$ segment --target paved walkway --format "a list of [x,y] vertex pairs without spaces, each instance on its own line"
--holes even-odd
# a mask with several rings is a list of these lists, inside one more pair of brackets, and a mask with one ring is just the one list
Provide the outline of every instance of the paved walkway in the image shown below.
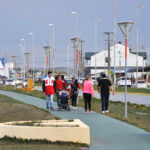
[[[90,127],[91,141],[90,150],[149,150],[150,148],[150,133],[143,130],[117,120],[111,118],[104,115],[99,114],[95,112],[87,114],[82,113],[85,111],[81,108],[76,109],[78,110],[72,110],[71,112],[61,111],[60,112],[56,111],[52,111],[51,113],[60,117],[64,119],[75,118],[77,118],[81,120],[85,123]],[[2,91],[0,89],[0,94],[2,94],[13,98],[28,104],[34,105],[41,108],[45,109],[45,101],[39,98],[34,97],[16,93],[12,92]]]

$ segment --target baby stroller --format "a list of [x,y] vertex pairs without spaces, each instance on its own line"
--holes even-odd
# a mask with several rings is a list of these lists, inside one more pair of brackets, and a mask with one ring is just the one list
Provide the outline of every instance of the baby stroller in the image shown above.
[[69,102],[69,92],[66,90],[60,90],[59,94],[59,98],[58,111],[63,109],[67,109],[65,110],[70,111]]

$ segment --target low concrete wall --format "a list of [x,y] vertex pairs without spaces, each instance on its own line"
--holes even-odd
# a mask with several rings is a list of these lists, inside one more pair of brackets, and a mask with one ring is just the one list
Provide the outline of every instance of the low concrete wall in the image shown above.
[[12,122],[4,123],[0,123],[0,138],[1,138],[5,136],[21,138],[26,139],[46,139],[53,142],[59,141],[66,142],[83,143],[89,145],[90,145],[90,134],[89,127],[78,119],[76,119],[72,122],[69,122],[65,120],[58,120],[42,121],[40,124],[43,126],[36,126],[37,125],[35,122],[35,126],[21,126],[14,125],[12,124],[19,123],[23,123],[28,121]]

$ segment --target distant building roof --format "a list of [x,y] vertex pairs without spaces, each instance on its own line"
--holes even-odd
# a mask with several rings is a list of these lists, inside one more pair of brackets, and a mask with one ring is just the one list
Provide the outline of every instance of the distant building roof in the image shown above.
[[[142,56],[144,59],[147,59],[147,53],[145,52],[138,52],[138,56]],[[136,54],[136,52],[133,52],[131,51],[132,54]]]
[[[86,60],[90,60],[91,58],[91,56],[95,55],[95,52],[85,52],[85,58]],[[98,53],[97,51],[96,54]]]

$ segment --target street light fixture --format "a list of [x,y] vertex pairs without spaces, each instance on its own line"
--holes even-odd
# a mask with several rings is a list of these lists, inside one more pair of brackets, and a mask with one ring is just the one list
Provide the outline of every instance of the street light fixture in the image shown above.
[[54,24],[49,24],[49,25],[52,29],[52,46],[51,46],[53,50],[53,75],[54,77],[55,67],[55,47],[54,34]]
[[[138,6],[137,4],[136,11],[137,18],[136,29],[136,80],[138,80],[138,53],[139,49],[138,51],[139,47],[139,8],[141,8],[145,6],[143,4],[139,4]],[[136,81],[136,83],[137,83],[137,82]]]
[[127,118],[127,41],[129,32],[130,32],[133,25],[133,22],[121,22],[119,23],[118,24],[118,25],[123,34],[124,34],[125,38],[125,118]]
[[76,35],[76,39],[78,36],[78,13],[76,12],[71,12],[72,15],[75,15],[76,19],[76,34],[75,32]]
[[32,38],[32,54],[33,52],[32,59],[33,57],[32,64],[33,65],[32,68],[33,66],[32,71],[33,75],[32,73],[33,77],[33,88],[34,86],[34,74],[35,68],[34,64],[35,66],[34,60],[35,62],[34,57],[34,46],[35,48],[34,43],[34,34],[35,33],[31,32],[29,34]]

